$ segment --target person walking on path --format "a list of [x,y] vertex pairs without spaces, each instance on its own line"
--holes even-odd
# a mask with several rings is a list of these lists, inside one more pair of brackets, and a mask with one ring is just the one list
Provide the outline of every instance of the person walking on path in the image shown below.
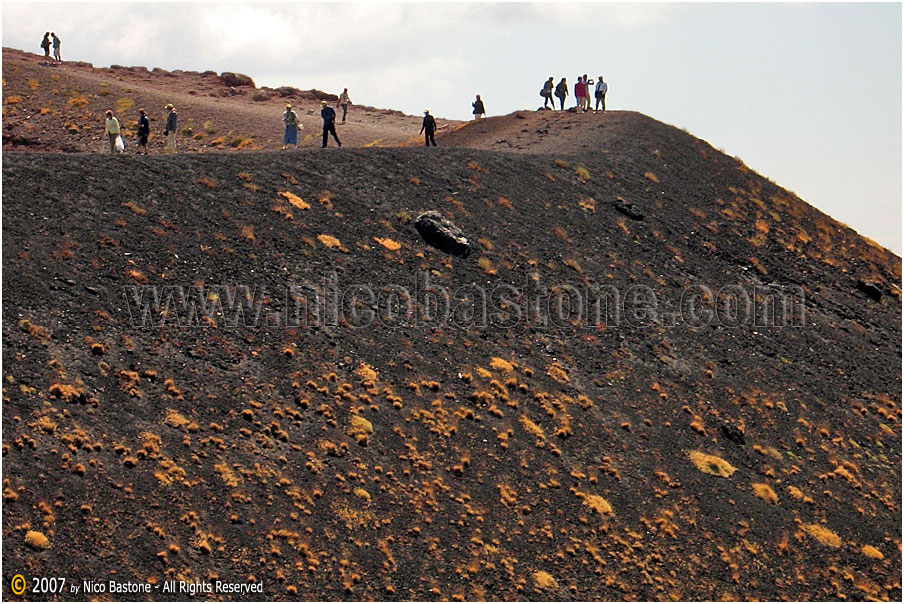
[[547,106],[547,104],[551,104],[554,111],[555,103],[553,99],[553,95],[554,83],[553,78],[551,75],[548,80],[544,84],[542,89],[540,93],[544,100],[544,110]]
[[474,119],[477,120],[481,118],[485,114],[485,110],[483,102],[479,94],[476,95],[476,100],[472,103]]
[[341,123],[345,124],[348,106],[352,104],[349,97],[347,88],[345,88],[339,97],[337,104],[337,109],[340,105],[343,111]]
[[51,48],[50,32],[45,32],[44,37],[40,45],[44,52],[44,58],[49,60],[50,56],[50,46]]
[[564,110],[564,106],[565,98],[569,95],[568,88],[566,78],[563,77],[555,89],[555,95],[560,101],[560,110]]
[[284,139],[284,144],[282,149],[286,149],[288,145],[292,145],[297,148],[298,140],[298,131],[304,128],[300,123],[298,117],[291,104],[286,104],[286,110],[282,116],[282,120],[285,126]]
[[110,109],[105,112],[105,132],[108,136],[110,148],[110,153],[114,153],[116,150],[116,138],[120,135],[121,131],[120,124],[117,118],[113,116],[113,113]]
[[137,132],[138,136],[137,153],[142,153],[142,147],[143,149],[143,154],[147,156],[147,145],[150,128],[149,119],[144,109],[139,109],[138,127]]
[[604,81],[603,76],[599,76],[599,80],[596,86],[595,94],[596,100],[596,105],[595,110],[599,110],[601,104],[602,106],[602,111],[606,111],[605,97],[608,90],[608,84]]
[[435,132],[437,128],[435,120],[431,114],[430,115],[428,108],[423,111],[425,115],[422,123],[422,127],[420,132],[425,134],[425,146],[431,146],[429,145],[437,146],[435,140]]
[[331,134],[341,149],[342,144],[337,135],[335,122],[336,118],[336,114],[333,108],[328,106],[327,100],[323,100],[321,103],[321,116],[323,120],[322,145],[322,148],[327,148],[328,135]]
[[178,121],[176,109],[170,102],[164,107],[168,112],[164,133],[166,140],[166,144],[165,153],[169,154],[173,154],[177,153],[176,146],[177,124]]
[[52,32],[51,34],[52,40],[53,52],[54,58],[57,62],[61,63],[60,52],[60,48],[61,42],[60,38],[56,36],[56,34]]

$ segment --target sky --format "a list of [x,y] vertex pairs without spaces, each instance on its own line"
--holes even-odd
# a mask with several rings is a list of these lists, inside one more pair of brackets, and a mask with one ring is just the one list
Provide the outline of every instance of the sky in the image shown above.
[[237,71],[251,76],[258,86],[312,88],[338,93],[347,86],[353,102],[419,115],[426,107],[439,118],[468,119],[474,94],[481,93],[489,116],[540,106],[539,90],[547,77],[574,79],[579,74],[603,75],[608,83],[607,108],[638,111],[697,135],[815,206],[900,255],[902,251],[902,11],[901,3],[711,4],[681,3],[289,3],[2,3],[2,45],[38,53],[43,31],[55,30],[62,41],[62,58],[107,66],[114,64],[193,70]]

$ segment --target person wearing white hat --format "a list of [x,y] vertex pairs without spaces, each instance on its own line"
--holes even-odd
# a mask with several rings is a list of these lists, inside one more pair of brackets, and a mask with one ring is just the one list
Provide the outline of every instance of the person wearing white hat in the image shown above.
[[177,122],[177,115],[175,107],[170,102],[164,107],[168,112],[164,133],[166,140],[166,144],[165,153],[169,154],[173,154],[177,153],[176,146]]
[[291,104],[286,104],[286,110],[282,116],[282,120],[285,126],[284,143],[282,149],[286,149],[288,145],[292,145],[297,148],[298,140],[298,131],[304,128],[300,123],[297,114],[295,113]]

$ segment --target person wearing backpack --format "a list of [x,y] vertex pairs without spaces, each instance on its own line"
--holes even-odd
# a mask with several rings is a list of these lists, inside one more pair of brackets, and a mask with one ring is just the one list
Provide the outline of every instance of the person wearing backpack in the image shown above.
[[299,122],[297,114],[295,113],[291,104],[286,104],[286,110],[282,116],[282,120],[285,126],[284,139],[284,144],[282,149],[286,149],[288,145],[292,145],[297,148],[298,140],[298,131],[304,127]]
[[168,112],[164,133],[166,140],[166,144],[165,153],[169,154],[173,154],[177,153],[176,147],[177,121],[178,120],[176,110],[172,104],[168,103],[165,108]]
[[45,32],[44,37],[40,45],[44,52],[44,58],[49,60],[50,56],[50,49],[51,45],[50,36],[50,32]]
[[321,103],[321,116],[323,120],[322,143],[322,148],[327,148],[328,136],[330,133],[336,141],[340,149],[342,145],[337,135],[335,122],[336,118],[336,111],[331,107],[329,107],[327,101],[323,100]]
[[110,153],[114,153],[116,150],[116,140],[120,135],[121,131],[120,124],[117,118],[113,116],[113,112],[110,110],[105,111],[105,132],[108,136],[110,148]]
[[428,108],[423,111],[425,115],[422,123],[422,127],[420,132],[425,134],[425,146],[430,146],[432,141],[432,146],[437,146],[434,135],[437,128],[435,120],[431,114],[430,115]]
[[139,109],[138,130],[137,128],[138,140],[137,146],[138,148],[137,153],[142,153],[142,147],[143,149],[143,154],[147,156],[147,145],[150,129],[149,119],[144,109]]
[[542,90],[541,88],[540,94],[544,99],[544,104],[543,109],[547,108],[547,104],[551,104],[553,111],[555,103],[552,97],[554,86],[553,78],[551,75],[548,80],[544,84]]
[[568,88],[566,78],[563,77],[555,89],[555,95],[560,101],[560,110],[564,110],[564,106],[565,98],[569,95]]
[[596,106],[595,110],[599,110],[600,105],[602,105],[602,111],[606,111],[605,98],[606,94],[608,90],[608,84],[604,80],[601,75],[597,84],[595,93],[596,99]]
[[54,59],[61,64],[60,52],[60,48],[61,42],[60,38],[56,36],[56,35],[53,31],[51,34]]

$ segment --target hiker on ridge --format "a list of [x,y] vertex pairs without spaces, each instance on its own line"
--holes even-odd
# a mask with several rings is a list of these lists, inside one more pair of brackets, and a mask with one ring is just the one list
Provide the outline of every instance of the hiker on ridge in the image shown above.
[[138,136],[137,153],[140,153],[143,146],[143,154],[147,156],[147,145],[150,128],[149,119],[144,109],[139,109],[138,129],[137,132]]
[[568,88],[566,78],[563,77],[555,89],[555,95],[560,101],[560,110],[564,110],[564,106],[565,98],[569,95]]
[[553,78],[551,75],[548,80],[544,84],[542,90],[541,88],[540,94],[544,99],[544,104],[543,108],[545,109],[548,103],[552,105],[553,111],[555,104],[553,98],[553,93],[554,85]]
[[176,110],[172,104],[168,103],[165,108],[168,112],[164,133],[166,140],[166,144],[165,153],[170,154],[174,154],[177,152],[176,147],[177,122],[178,120]]
[[582,111],[583,105],[583,98],[586,90],[586,86],[583,81],[581,76],[578,76],[577,80],[574,87],[574,92],[576,103],[576,109],[578,112]]
[[336,141],[340,149],[342,145],[337,135],[335,126],[336,114],[333,108],[328,106],[327,100],[323,100],[321,103],[321,116],[323,120],[322,143],[322,148],[327,148],[328,136],[330,133]]
[[585,111],[589,111],[590,107],[590,99],[592,88],[588,81],[588,75],[584,74],[582,79],[583,83],[583,90],[584,92],[582,110]]
[[605,97],[608,90],[608,84],[604,81],[603,76],[599,76],[599,80],[596,86],[595,94],[596,98],[596,106],[595,110],[599,110],[600,104],[602,104],[602,111],[606,111]]
[[485,110],[483,102],[479,94],[477,94],[475,102],[472,103],[474,119],[477,120],[481,118],[485,114]]
[[286,104],[286,110],[282,116],[282,120],[285,126],[284,139],[284,144],[282,149],[286,149],[288,145],[292,145],[297,148],[298,142],[298,131],[304,128],[300,123],[298,117],[291,104]]
[[422,127],[420,132],[425,134],[425,146],[430,146],[431,142],[433,146],[436,146],[435,137],[435,132],[437,128],[435,120],[427,108],[424,111],[425,116],[422,123]]
[[110,148],[110,153],[114,153],[116,150],[116,139],[120,136],[121,130],[119,120],[113,116],[113,113],[110,109],[105,112],[105,132],[108,136]]
[[348,106],[352,104],[349,97],[347,88],[344,88],[343,92],[340,95],[337,104],[337,109],[340,105],[343,111],[341,123],[345,123]]
[[50,36],[50,32],[45,32],[44,37],[40,45],[44,52],[44,58],[47,59],[50,57],[50,49],[51,45]]
[[56,36],[56,34],[52,32],[51,34],[52,40],[53,51],[54,59],[58,62],[62,63],[60,56],[60,46],[61,42],[60,38]]

